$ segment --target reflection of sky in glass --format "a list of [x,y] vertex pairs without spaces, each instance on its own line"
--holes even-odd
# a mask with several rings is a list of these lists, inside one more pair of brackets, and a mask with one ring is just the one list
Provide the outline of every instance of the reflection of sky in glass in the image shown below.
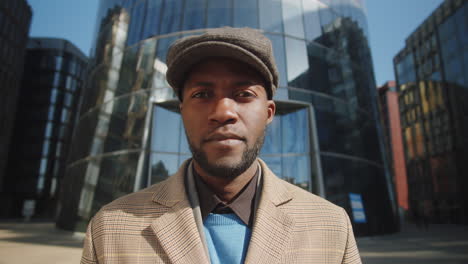
[[261,154],[270,154],[281,153],[281,116],[277,115],[276,115],[272,122],[271,122],[267,128],[267,131],[265,137],[264,144],[261,150]]
[[293,81],[302,74],[307,71],[309,67],[308,62],[308,57],[305,43],[303,40],[299,40],[286,37],[285,39],[287,54],[287,73],[289,82]]
[[278,176],[305,189],[310,190],[311,178],[309,135],[309,119],[307,109],[303,109],[282,115],[276,115],[274,120],[269,126],[265,138],[265,142],[261,152],[260,156],[268,165],[271,170]]
[[185,7],[183,21],[183,26],[182,30],[186,30],[199,29],[204,27],[205,18],[205,14],[206,0],[191,0],[185,2]]
[[303,3],[304,15],[305,32],[307,40],[313,40],[318,37],[322,34],[320,24],[319,14],[319,10],[321,3],[318,1],[308,1],[306,0],[301,2]]
[[301,38],[304,38],[304,30],[302,14],[301,0],[283,0],[282,5],[283,3],[282,14],[283,12],[284,28],[286,34]]
[[146,17],[143,30],[143,39],[156,35],[158,32],[159,22],[161,10],[162,3],[162,0],[154,0],[150,1],[147,1],[146,13]]
[[234,27],[247,27],[258,28],[258,5],[257,1],[249,0],[236,0],[233,2],[234,6],[233,10],[234,16]]
[[152,151],[178,152],[180,139],[180,115],[158,106],[154,108],[151,147]]
[[282,122],[282,131],[283,153],[305,153],[309,151],[309,139],[308,116],[305,108],[301,110],[281,116]]
[[[153,184],[160,180],[161,180],[166,177],[173,174],[177,171],[178,167],[178,156],[173,154],[169,154],[153,153],[151,156],[151,180],[150,184]],[[161,175],[162,171],[167,172],[167,175],[163,174],[162,173]]]
[[260,27],[264,30],[270,32],[283,32],[282,20],[277,18],[279,18],[282,16],[281,5],[281,0],[259,0],[260,22]]
[[207,27],[210,28],[214,27],[231,26],[232,22],[232,14],[231,10],[232,6],[232,0],[208,0],[207,21]]

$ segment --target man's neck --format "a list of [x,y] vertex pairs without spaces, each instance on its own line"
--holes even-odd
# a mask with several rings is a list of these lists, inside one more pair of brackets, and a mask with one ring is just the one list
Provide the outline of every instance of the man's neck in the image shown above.
[[206,184],[223,202],[228,203],[235,197],[250,180],[254,177],[257,170],[258,163],[256,161],[245,171],[237,177],[228,179],[211,175],[203,170],[197,163],[198,162],[194,161],[194,168],[199,175]]

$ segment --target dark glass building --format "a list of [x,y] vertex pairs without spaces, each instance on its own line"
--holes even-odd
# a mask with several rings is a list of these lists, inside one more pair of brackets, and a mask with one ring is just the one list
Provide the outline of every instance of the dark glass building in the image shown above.
[[409,187],[410,211],[415,215],[425,214],[433,223],[459,223],[468,224],[468,197],[465,192],[468,187],[468,151],[468,80],[468,1],[446,0],[406,39],[406,46],[393,58],[399,93],[399,101]]
[[276,95],[277,113],[275,121],[269,127],[261,156],[278,176],[346,208],[353,218],[349,193],[360,194],[364,202],[366,221],[354,225],[357,235],[385,233],[396,230],[393,194],[388,184],[390,179],[382,159],[377,121],[376,92],[368,40],[366,16],[361,1],[355,0],[328,1],[304,0],[147,0],[140,1],[107,0],[101,2],[98,14],[94,49],[92,53],[93,64],[76,131],[67,172],[64,192],[68,194],[64,200],[58,224],[64,228],[83,230],[89,220],[103,205],[120,196],[158,182],[174,172],[182,162],[191,156],[186,140],[182,122],[177,109],[178,101],[165,79],[167,49],[174,40],[187,35],[203,33],[206,28],[226,26],[259,28],[271,39],[280,73],[280,86]]
[[34,217],[41,218],[55,218],[57,200],[59,189],[64,173],[71,134],[74,126],[81,89],[86,72],[87,58],[78,48],[68,41],[62,39],[42,38],[30,38],[28,44],[25,58],[24,75],[20,90],[14,130],[10,146],[5,187],[1,195],[5,197],[1,210],[7,217],[21,217],[24,201],[31,200],[35,203]]
[[[23,69],[23,64],[25,51],[28,38],[30,24],[32,15],[32,11],[26,0],[2,0],[0,3],[0,95],[0,200],[3,200],[2,192],[5,188],[4,181],[7,176],[6,169],[11,136],[13,132],[15,114],[17,106],[17,101]],[[1,209],[0,216],[2,216]]]

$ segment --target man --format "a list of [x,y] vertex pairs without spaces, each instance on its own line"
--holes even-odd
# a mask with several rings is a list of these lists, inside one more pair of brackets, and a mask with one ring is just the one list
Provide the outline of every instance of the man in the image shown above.
[[167,61],[167,80],[180,98],[180,109],[193,159],[186,161],[175,175],[160,183],[138,192],[123,197],[103,207],[90,222],[86,236],[82,263],[288,263],[361,263],[348,216],[344,210],[316,196],[278,178],[270,171],[265,163],[257,158],[262,145],[266,127],[273,119],[276,108],[272,98],[278,85],[278,75],[272,52],[271,42],[257,30],[249,29],[221,28],[208,30],[204,35],[187,37],[176,41],[169,50]]

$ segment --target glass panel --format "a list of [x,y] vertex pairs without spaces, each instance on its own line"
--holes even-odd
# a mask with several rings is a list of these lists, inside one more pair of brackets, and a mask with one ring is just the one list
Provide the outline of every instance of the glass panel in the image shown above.
[[67,90],[71,90],[72,84],[72,78],[71,76],[67,76],[66,78],[66,82],[65,87]]
[[52,103],[49,107],[48,116],[48,120],[52,121],[53,119],[54,121],[54,115],[55,105],[53,104]]
[[283,33],[283,28],[282,19],[277,19],[283,16],[282,15],[281,0],[259,0],[260,24],[260,28],[268,32],[276,32]]
[[232,0],[208,0],[207,21],[207,27],[209,28],[213,27],[232,26]]
[[307,80],[308,68],[309,68],[308,61],[306,46],[304,41],[290,38],[286,37],[285,39],[287,54],[287,67],[288,85],[297,87],[302,88],[308,88]]
[[48,155],[49,153],[50,146],[50,142],[49,140],[45,140],[43,144],[42,156],[44,156],[44,157]]
[[275,59],[276,64],[277,64],[279,75],[279,86],[282,87],[286,87],[287,85],[286,61],[286,54],[284,42],[284,39],[282,35],[276,35],[266,34],[266,35],[271,41],[272,42]]
[[158,33],[159,26],[161,17],[162,5],[162,0],[153,0],[151,1],[145,1],[147,2],[146,13],[145,21],[143,31],[143,38],[141,39],[144,39],[157,35]]
[[[138,162],[140,156],[140,152],[132,152],[123,154],[105,157],[98,159],[92,159],[88,164],[85,175],[85,185],[88,185],[86,190],[89,193],[84,193],[86,188],[83,188],[81,198],[87,195],[91,198],[92,204],[91,212],[94,212],[98,210],[104,205],[115,199],[133,191]],[[80,209],[85,210],[87,206],[80,201]]]
[[266,132],[264,143],[264,144],[261,150],[261,154],[275,154],[282,153],[282,144],[281,139],[282,141],[281,132],[282,132],[281,125],[281,116],[277,115],[276,115],[272,122],[268,125]]
[[294,184],[306,190],[310,191],[312,190],[311,181],[310,159],[310,155],[301,155],[299,156],[285,156],[283,159],[283,164],[282,168],[283,168],[282,178],[289,182]]
[[258,13],[258,4],[257,0],[234,0],[234,27],[245,27],[258,28],[259,20]]
[[309,140],[308,113],[306,109],[303,109],[298,111],[281,116],[282,124],[281,123],[282,135],[282,140],[283,144],[282,151],[284,153],[309,153]]
[[183,23],[183,30],[185,30],[200,29],[205,27],[205,19],[206,17],[205,12],[207,4],[206,3],[207,0],[188,0],[190,1],[185,1],[185,7]]
[[57,101],[57,96],[58,92],[57,89],[52,89],[51,93],[50,102],[51,104],[55,104]]
[[53,85],[54,87],[58,87],[60,84],[60,78],[61,74],[58,72],[57,71],[54,75]]
[[[178,37],[167,37],[169,38],[164,38],[159,40],[157,44],[156,60],[154,65],[156,66],[158,62],[159,65],[162,65],[158,67],[164,71],[168,69],[165,63],[166,61],[167,52],[169,47]],[[165,74],[157,74],[156,79],[157,80],[153,80],[153,86],[159,88],[165,87],[169,87],[165,79]],[[156,71],[158,70],[157,68]]]
[[45,137],[47,138],[51,138],[52,134],[53,124],[52,122],[47,122],[45,133]]
[[324,28],[328,28],[329,26],[334,20],[336,16],[332,11],[332,9],[328,6],[323,6],[323,7],[319,9],[320,23],[323,29]]
[[279,156],[270,156],[260,155],[260,158],[267,164],[269,169],[277,176],[281,178],[282,178],[282,158]]
[[71,107],[72,103],[72,101],[73,95],[69,93],[65,93],[64,102],[65,106],[70,107]]
[[147,1],[139,1],[133,8],[132,13],[130,18],[129,35],[128,33],[127,45],[130,46],[138,42],[141,38],[141,34],[144,20],[145,10],[145,5]]
[[156,151],[172,152],[177,153],[179,149],[181,124],[179,114],[170,111],[161,107],[157,106],[154,107],[153,118],[152,138],[151,145],[151,150]]
[[47,160],[48,162],[47,158],[42,158],[41,161],[39,170],[39,174],[44,175],[46,173],[47,165]]
[[178,168],[178,155],[173,154],[151,153],[151,163],[149,185],[154,184],[166,179],[170,175],[174,174]]
[[304,30],[302,12],[301,0],[283,0],[282,13],[283,16],[285,33],[299,38],[304,38]]
[[304,11],[304,20],[306,39],[310,40],[314,40],[320,36],[321,36],[322,32],[321,31],[319,13],[320,2],[318,1],[302,0],[303,7]]
[[69,112],[68,110],[64,108],[63,110],[62,108],[61,121],[62,123],[66,123],[68,122]]
[[183,14],[182,13],[182,7],[183,1],[177,0],[166,0],[165,3],[164,9],[162,12],[162,17],[160,34],[165,34],[179,31],[181,19]]

